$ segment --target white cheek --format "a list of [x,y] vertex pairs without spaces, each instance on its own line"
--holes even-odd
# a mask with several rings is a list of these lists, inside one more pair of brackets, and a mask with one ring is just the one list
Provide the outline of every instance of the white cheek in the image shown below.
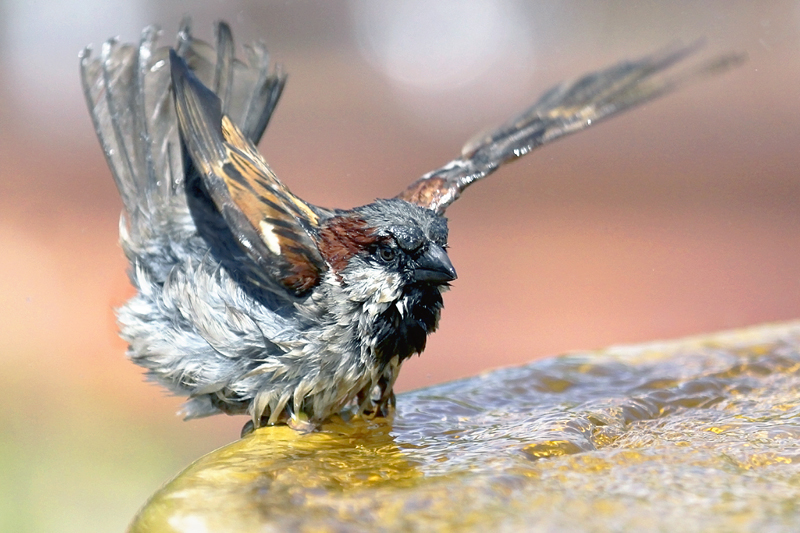
[[401,280],[399,275],[392,273],[393,274],[384,275],[384,280],[376,294],[375,301],[379,303],[386,303],[391,302],[399,298],[401,291]]
[[364,303],[370,305],[379,305],[383,310],[390,303],[398,299],[402,292],[402,277],[396,273],[391,273],[375,268],[363,268],[357,273],[350,273],[344,277],[344,289],[350,300]]

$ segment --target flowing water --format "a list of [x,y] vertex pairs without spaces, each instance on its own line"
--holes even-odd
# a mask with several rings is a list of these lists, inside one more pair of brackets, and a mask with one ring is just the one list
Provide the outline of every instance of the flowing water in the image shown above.
[[607,349],[603,351],[569,355],[400,395],[394,421],[338,420],[324,427],[321,432],[303,435],[284,427],[264,428],[197,461],[153,496],[131,526],[131,531],[341,531],[368,530],[489,531],[800,531],[800,323],[789,323],[679,341]]

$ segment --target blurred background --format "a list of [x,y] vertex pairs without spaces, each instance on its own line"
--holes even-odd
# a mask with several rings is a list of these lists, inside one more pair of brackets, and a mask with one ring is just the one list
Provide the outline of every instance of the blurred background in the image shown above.
[[121,205],[85,108],[78,76],[78,50],[116,35],[134,42],[145,25],[158,22],[164,30],[163,44],[171,44],[183,13],[193,14],[195,35],[209,39],[215,19],[229,20],[238,43],[262,38],[289,73],[288,86],[260,149],[280,177],[301,197],[324,206],[350,207],[395,194],[410,181],[456,156],[467,138],[508,118],[558,81],[672,44],[706,38],[705,57],[731,50],[748,52],[750,61],[734,71],[698,84],[535,152],[472,188],[449,211],[451,256],[460,276],[446,300],[440,331],[431,338],[425,354],[406,363],[398,388],[408,390],[573,350],[675,337],[800,316],[800,1],[616,1],[424,0],[214,1],[0,0],[0,380],[4,402],[0,414],[0,531],[120,531],[157,487],[199,456],[236,438],[245,418],[218,417],[184,423],[174,415],[182,402],[143,380],[141,371],[124,358],[125,344],[117,338],[113,309],[131,295],[116,234]]

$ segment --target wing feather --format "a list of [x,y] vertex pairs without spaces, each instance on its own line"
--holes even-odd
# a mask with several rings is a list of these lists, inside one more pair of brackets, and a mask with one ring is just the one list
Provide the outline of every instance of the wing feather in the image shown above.
[[233,38],[229,25],[222,23],[217,23],[215,27],[216,39],[217,44],[216,49],[217,54],[214,78],[214,92],[222,102],[223,107],[222,111],[225,115],[229,113],[230,95],[232,87],[234,58],[234,45]]
[[[174,113],[168,54],[170,47],[157,47],[160,31],[155,25],[144,29],[139,44],[121,44],[114,38],[103,44],[99,57],[92,57],[91,47],[87,47],[80,55],[81,76],[85,98],[100,142],[123,201],[128,220],[131,244],[143,248],[154,233],[153,228],[180,223],[187,208],[182,196],[184,180],[177,121]],[[279,69],[271,70],[265,46],[259,42],[245,47],[246,61],[235,60],[233,40],[229,26],[223,22],[217,24],[214,44],[209,44],[193,37],[189,17],[181,21],[176,48],[180,56],[185,58],[203,82],[219,90],[223,103],[223,110],[251,142],[258,143],[276,106],[287,77]]]
[[313,231],[319,226],[319,217],[313,207],[294,195],[275,175],[247,137],[223,112],[220,99],[195,76],[182,59],[173,51],[170,56],[176,110],[181,136],[185,149],[217,208],[240,245],[250,258],[271,278],[278,281],[284,288],[299,296],[316,284],[325,265],[312,236]]
[[565,135],[582,130],[600,121],[675,90],[684,84],[703,76],[717,73],[741,62],[745,57],[735,54],[722,56],[684,73],[670,76],[662,75],[664,71],[698,50],[699,42],[689,46],[672,48],[638,60],[625,62],[584,76],[576,81],[559,85],[549,90],[531,107],[486,135],[481,136],[465,145],[460,156],[446,165],[423,176],[396,197],[433,210],[441,214],[456,200],[467,186],[489,175],[504,163],[522,156],[539,146],[549,143]]
[[[231,267],[241,267],[240,278],[254,282],[257,287],[285,297],[287,279],[294,277],[290,286],[303,288],[313,279],[304,272],[267,272],[255,265],[240,251],[233,230],[228,234],[227,222],[213,220],[216,206],[196,219],[198,202],[193,196],[199,189],[187,190],[187,178],[174,103],[169,55],[170,47],[157,45],[161,31],[152,25],[143,31],[139,44],[123,44],[113,39],[104,44],[99,55],[94,57],[89,46],[81,53],[80,65],[84,93],[97,134],[124,204],[126,223],[123,227],[122,242],[129,257],[148,265],[156,279],[164,281],[175,261],[184,260],[184,247],[171,244],[200,230],[199,222],[219,240],[212,245]],[[216,90],[222,103],[220,113],[242,130],[232,144],[248,147],[259,142],[278,101],[287,77],[277,68],[272,69],[265,45],[259,42],[245,46],[245,61],[235,59],[235,48],[230,28],[223,22],[217,23],[212,43],[203,42],[192,35],[190,20],[187,16],[181,23],[175,48],[203,82]],[[216,130],[207,132],[207,147],[212,147],[220,159],[227,157],[228,150],[214,141],[222,132],[219,120]],[[292,258],[299,260],[301,246],[292,244]],[[306,212],[290,204],[293,211]],[[286,231],[280,237],[288,239]]]

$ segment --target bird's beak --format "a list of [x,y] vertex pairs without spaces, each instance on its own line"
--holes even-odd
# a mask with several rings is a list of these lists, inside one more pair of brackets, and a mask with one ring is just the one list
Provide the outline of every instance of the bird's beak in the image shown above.
[[457,278],[456,272],[446,252],[441,246],[431,243],[426,252],[416,260],[416,267],[414,270],[414,280],[419,281],[442,283],[452,281]]

